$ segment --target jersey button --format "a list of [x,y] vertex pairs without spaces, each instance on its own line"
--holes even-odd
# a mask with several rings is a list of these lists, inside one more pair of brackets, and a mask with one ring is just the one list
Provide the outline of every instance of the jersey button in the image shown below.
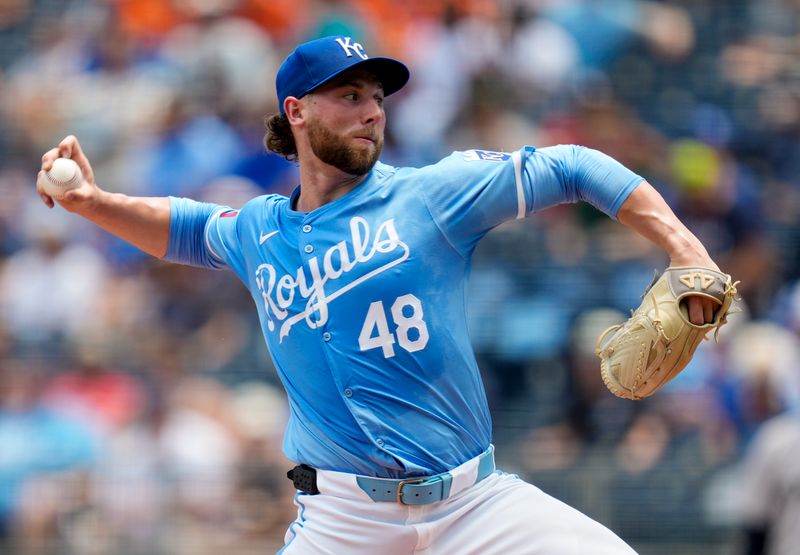
[[349,398],[352,397],[353,393],[351,389],[347,388],[349,389],[345,389],[344,392],[345,397]]
[[380,446],[383,446],[385,441],[380,438],[379,437],[376,441],[376,444]]
[[303,225],[302,230],[304,233],[308,233],[311,232],[312,228],[312,226],[308,224],[304,224],[306,225]]
[[332,334],[328,332],[324,332],[322,336],[323,340],[327,342],[331,340],[332,336]]
[[313,252],[314,248],[312,245],[308,244],[306,246],[305,244],[304,250],[306,253],[310,253]]

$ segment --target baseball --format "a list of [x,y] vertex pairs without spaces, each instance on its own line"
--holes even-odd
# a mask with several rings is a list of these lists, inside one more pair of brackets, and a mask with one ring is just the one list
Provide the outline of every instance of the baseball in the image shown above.
[[59,158],[54,161],[50,170],[46,172],[41,172],[39,180],[43,191],[50,196],[54,198],[62,198],[65,192],[80,186],[83,180],[82,173],[77,163],[71,159],[67,158]]

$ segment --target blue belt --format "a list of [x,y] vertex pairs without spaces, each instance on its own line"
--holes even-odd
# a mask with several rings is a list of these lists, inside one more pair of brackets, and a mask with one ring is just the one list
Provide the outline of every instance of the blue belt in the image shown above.
[[[356,480],[360,488],[372,499],[377,502],[395,502],[407,505],[424,505],[444,500],[449,497],[452,483],[452,476],[448,471],[431,477],[412,478],[397,480],[357,476]],[[478,457],[478,466],[477,475],[474,483],[478,483],[493,473],[495,468],[492,446]]]

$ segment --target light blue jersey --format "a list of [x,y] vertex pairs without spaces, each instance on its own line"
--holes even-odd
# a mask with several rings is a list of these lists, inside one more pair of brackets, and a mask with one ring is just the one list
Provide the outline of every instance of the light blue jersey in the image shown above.
[[262,331],[287,394],[291,412],[283,448],[288,459],[317,468],[390,478],[437,474],[457,466],[485,451],[491,442],[491,422],[484,390],[468,336],[466,287],[471,255],[480,237],[499,224],[558,203],[586,200],[613,217],[642,179],[602,153],[581,147],[561,146],[538,149],[527,147],[511,154],[474,150],[454,153],[437,164],[422,168],[397,168],[378,163],[360,185],[342,197],[305,214],[292,209],[300,188],[289,198],[272,194],[253,199],[240,210],[171,198],[171,228],[168,260],[233,270],[249,289],[258,309]]

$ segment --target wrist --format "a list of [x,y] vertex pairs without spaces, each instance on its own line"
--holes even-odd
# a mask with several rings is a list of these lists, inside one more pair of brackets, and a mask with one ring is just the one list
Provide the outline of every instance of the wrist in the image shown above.
[[687,266],[698,266],[707,267],[713,269],[719,269],[713,261],[708,253],[701,243],[693,237],[671,238],[669,245],[665,250],[670,258],[670,266],[674,267]]
[[110,194],[98,188],[96,185],[84,183],[82,186],[66,193],[63,199],[58,202],[68,211],[91,220],[91,216],[97,214],[104,204],[108,203]]

